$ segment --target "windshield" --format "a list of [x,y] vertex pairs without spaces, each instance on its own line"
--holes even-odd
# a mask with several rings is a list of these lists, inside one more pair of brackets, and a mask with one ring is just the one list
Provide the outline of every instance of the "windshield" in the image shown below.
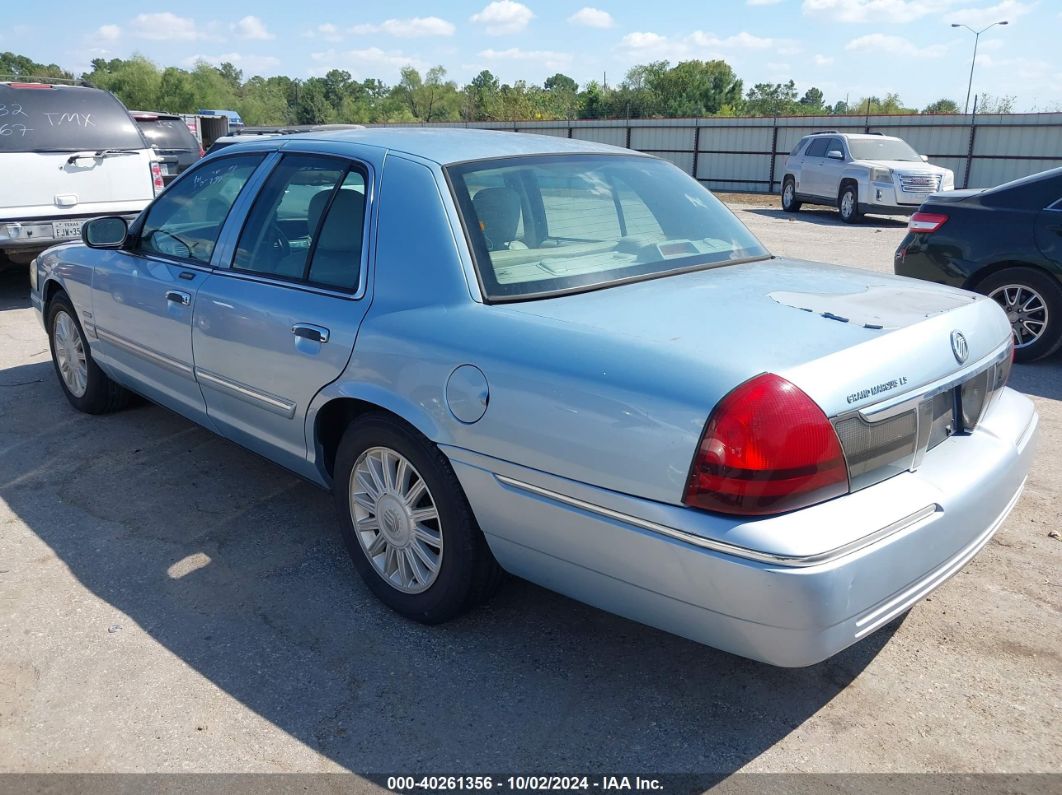
[[189,130],[185,122],[180,119],[161,119],[142,119],[137,122],[145,136],[151,144],[161,149],[198,150],[199,146],[198,141]]
[[617,282],[770,255],[736,217],[701,185],[668,162],[646,157],[619,155],[566,155],[519,157],[462,164],[447,168],[487,299],[512,300],[608,286]]
[[902,161],[921,162],[921,156],[903,140],[883,138],[877,139],[855,139],[849,138],[848,143],[852,158],[858,160]]
[[63,151],[68,152],[109,149],[145,149],[145,142],[135,124],[119,101],[108,92],[93,88],[64,86],[15,88],[0,84],[0,151],[29,152]]

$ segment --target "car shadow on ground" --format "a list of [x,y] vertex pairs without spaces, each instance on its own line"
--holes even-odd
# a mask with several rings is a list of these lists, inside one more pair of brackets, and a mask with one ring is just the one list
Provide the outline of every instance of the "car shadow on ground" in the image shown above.
[[30,307],[28,267],[10,264],[0,256],[0,311],[25,308]]
[[1026,364],[1016,364],[1013,368],[1008,383],[1010,387],[1027,394],[1049,399],[1062,400],[1062,351],[1042,360]]
[[355,574],[342,545],[328,494],[170,412],[147,403],[103,418],[77,414],[64,399],[48,361],[0,370],[0,496],[26,526],[50,547],[80,583],[229,695],[298,740],[353,772],[664,771],[696,773],[710,784],[749,763],[801,725],[859,676],[895,632],[896,623],[826,662],[806,669],[785,670],[754,663],[599,611],[512,578],[490,604],[444,626],[424,627],[400,618],[377,602]]
[[847,227],[854,226],[858,227],[903,228],[907,226],[908,221],[907,217],[896,217],[872,215],[865,215],[860,223],[855,225],[850,225],[843,222],[836,210],[827,208],[805,207],[795,214],[786,212],[780,208],[747,208],[748,212],[775,219],[801,221],[818,225]]

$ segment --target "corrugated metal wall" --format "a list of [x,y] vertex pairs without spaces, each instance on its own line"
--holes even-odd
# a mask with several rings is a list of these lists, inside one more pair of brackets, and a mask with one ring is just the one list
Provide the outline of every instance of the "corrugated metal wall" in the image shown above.
[[857,132],[873,131],[902,137],[932,162],[955,170],[957,187],[986,187],[1062,165],[1062,113],[1041,114],[811,117],[545,121],[456,123],[451,125],[510,130],[588,140],[649,152],[671,161],[713,189],[773,193],[779,189],[786,156],[803,134],[824,129]]

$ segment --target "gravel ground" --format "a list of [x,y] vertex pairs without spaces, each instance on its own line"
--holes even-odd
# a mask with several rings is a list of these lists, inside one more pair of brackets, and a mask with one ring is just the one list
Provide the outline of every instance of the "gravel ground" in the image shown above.
[[[104,418],[79,415],[63,400],[48,357],[46,340],[28,304],[23,272],[0,273],[0,772],[316,772],[631,771],[729,774],[736,771],[893,772],[1062,772],[1057,719],[1062,705],[1060,582],[1062,543],[1047,534],[1058,528],[1062,491],[1062,359],[1016,368],[1011,384],[1035,398],[1043,420],[1040,453],[1021,503],[995,539],[964,571],[898,622],[823,664],[800,670],[772,669],[595,610],[512,579],[491,604],[451,624],[430,629],[398,619],[374,600],[349,566],[327,495],[161,408],[143,404]],[[828,210],[783,217],[774,198],[735,204],[738,213],[775,253],[888,271],[904,222],[881,219],[847,228]]]

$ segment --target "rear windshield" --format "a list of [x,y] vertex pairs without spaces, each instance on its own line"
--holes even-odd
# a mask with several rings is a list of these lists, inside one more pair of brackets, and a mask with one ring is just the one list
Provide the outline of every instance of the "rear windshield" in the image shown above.
[[744,225],[704,187],[668,162],[645,157],[618,155],[568,155],[523,157],[473,162],[450,167],[448,171],[486,297],[496,300],[516,300],[603,287],[630,280],[769,255]]
[[125,109],[113,95],[101,90],[81,87],[15,88],[0,84],[0,152],[97,151],[103,149],[145,149],[144,139]]
[[138,120],[137,123],[150,144],[160,149],[193,149],[198,150],[199,146],[197,140],[189,130],[184,121],[180,119],[160,119],[151,120]]
[[921,161],[919,154],[904,141],[896,139],[857,139],[849,138],[848,142],[850,151],[853,159],[862,160],[907,161]]

